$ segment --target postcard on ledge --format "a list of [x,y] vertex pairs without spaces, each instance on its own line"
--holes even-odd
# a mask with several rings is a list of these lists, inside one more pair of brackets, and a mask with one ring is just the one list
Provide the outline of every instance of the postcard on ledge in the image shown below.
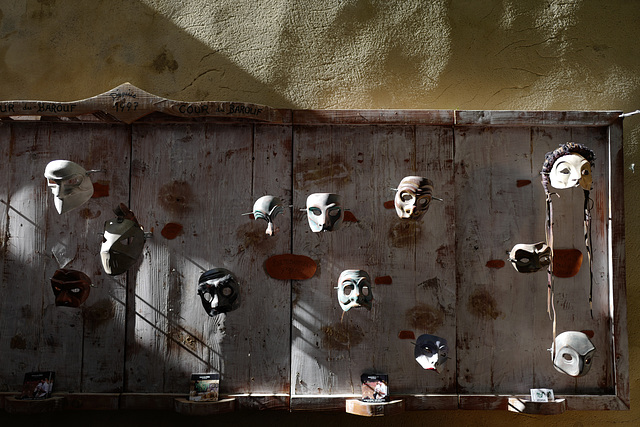
[[389,401],[388,379],[388,375],[372,374],[361,374],[362,392],[362,402],[385,402]]
[[219,397],[219,383],[220,375],[216,373],[195,373],[191,375],[191,381],[189,399],[191,401],[217,401]]
[[25,373],[22,392],[19,399],[41,399],[50,398],[56,373],[52,371],[43,371],[41,372],[31,372]]

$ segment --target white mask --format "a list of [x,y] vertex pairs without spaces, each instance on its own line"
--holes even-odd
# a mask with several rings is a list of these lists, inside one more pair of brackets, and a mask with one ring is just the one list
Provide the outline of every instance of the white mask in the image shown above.
[[373,297],[371,289],[371,281],[367,272],[362,270],[344,270],[340,275],[338,281],[338,300],[342,309],[346,312],[353,307],[364,307],[370,310],[372,306],[372,301]]
[[54,204],[59,214],[62,214],[80,206],[90,199],[93,194],[94,188],[86,170],[79,165],[71,161],[65,160],[56,160],[51,162],[46,166],[44,174],[48,181],[48,185],[54,196]]
[[312,232],[331,231],[338,229],[343,219],[344,214],[342,209],[339,195],[330,193],[315,193],[308,196],[306,203],[308,221]]
[[446,339],[428,334],[423,334],[418,337],[414,351],[414,355],[417,362],[426,370],[434,370],[439,373],[442,372],[444,363],[448,360],[448,347]]
[[215,316],[221,313],[226,313],[234,310],[238,308],[240,304],[240,294],[238,282],[233,273],[226,269],[222,268],[215,268],[205,272],[200,276],[197,291],[205,310],[209,316]]
[[582,376],[588,373],[591,367],[593,355],[595,351],[595,347],[589,339],[586,334],[576,331],[567,331],[558,335],[552,345],[552,358],[555,346],[555,357],[553,361],[554,366],[558,371],[574,377]]
[[561,156],[555,161],[549,174],[549,178],[551,186],[557,189],[565,189],[580,186],[586,190],[590,190],[592,185],[591,166],[588,160],[578,154],[573,153]]
[[117,218],[106,221],[104,226],[103,241],[100,252],[103,267],[106,273],[110,275],[118,275],[123,273],[135,264],[143,249],[144,245],[144,232],[141,226],[135,221],[124,217],[118,214]]
[[254,219],[264,219],[268,224],[265,234],[270,235],[275,234],[277,230],[274,226],[273,222],[277,215],[278,215],[284,211],[283,205],[279,198],[267,195],[259,198],[253,205],[253,211]]
[[548,245],[544,242],[540,242],[533,244],[516,244],[510,252],[509,259],[513,266],[518,272],[527,273],[535,272],[549,265],[551,260],[550,256],[551,251]]
[[394,203],[397,214],[400,218],[420,219],[427,211],[432,198],[433,188],[433,184],[429,179],[417,176],[408,176],[403,178],[399,185],[394,199]]

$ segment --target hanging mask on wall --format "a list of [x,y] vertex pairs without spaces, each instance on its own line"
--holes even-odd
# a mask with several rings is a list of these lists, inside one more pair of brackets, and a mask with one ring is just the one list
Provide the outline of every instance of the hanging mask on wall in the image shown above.
[[50,279],[53,292],[55,296],[55,306],[79,307],[88,297],[90,292],[91,282],[90,278],[84,273],[80,271],[69,269],[58,269]]
[[557,189],[562,189],[571,188],[579,186],[586,190],[590,190],[592,185],[591,166],[589,161],[579,154],[572,153],[561,156],[554,162],[549,175],[551,186]]
[[268,195],[259,198],[253,205],[253,215],[255,220],[262,219],[268,222],[267,228],[265,233],[270,236],[276,233],[277,229],[274,225],[275,218],[285,210],[280,199],[273,196]]
[[371,288],[371,281],[367,272],[363,270],[344,270],[340,275],[338,281],[338,300],[342,309],[346,312],[353,307],[364,307],[370,310],[372,306],[373,295]]
[[517,244],[510,250],[509,260],[517,271],[523,273],[528,273],[535,272],[549,265],[551,260],[551,251],[548,245],[544,241],[532,244]]
[[197,291],[205,310],[209,316],[215,316],[221,313],[226,313],[234,310],[238,308],[240,304],[240,293],[238,281],[231,271],[223,268],[215,268],[205,272],[200,276]]
[[49,163],[45,169],[44,175],[47,179],[47,183],[54,196],[54,204],[59,214],[62,214],[80,206],[90,199],[93,194],[94,188],[88,173],[83,167],[71,161],[65,160],[56,160]]
[[403,178],[398,187],[396,193],[394,200],[394,204],[398,217],[405,219],[413,219],[417,220],[423,217],[427,211],[433,198],[433,185],[432,181],[426,178],[417,176],[408,176]]
[[103,267],[106,273],[113,276],[121,274],[127,271],[130,267],[134,265],[142,252],[145,238],[144,232],[134,215],[123,203],[113,210],[117,217],[105,222],[104,227],[103,240],[100,253]]
[[439,373],[442,372],[444,363],[449,359],[448,354],[448,347],[446,339],[428,334],[424,334],[419,336],[415,345],[414,354],[416,360],[424,370],[433,370]]
[[308,196],[306,203],[307,216],[310,228],[314,232],[320,232],[337,230],[342,222],[344,214],[341,204],[341,199],[339,195],[330,193],[315,193]]
[[558,371],[574,377],[582,376],[587,374],[591,368],[593,356],[595,352],[595,347],[586,334],[576,331],[567,331],[560,334],[556,337],[551,349],[553,362],[554,366]]

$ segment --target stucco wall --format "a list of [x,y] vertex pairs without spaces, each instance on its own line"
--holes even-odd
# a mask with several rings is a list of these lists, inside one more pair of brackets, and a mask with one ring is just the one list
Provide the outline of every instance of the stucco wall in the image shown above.
[[[246,1],[162,0],[132,1],[0,0],[0,100],[26,99],[68,101],[94,96],[127,81],[149,92],[171,99],[244,101],[285,108],[380,108],[621,110],[626,112],[640,109],[640,1],[421,1]],[[638,331],[640,304],[639,224],[640,194],[637,190],[640,179],[640,115],[624,119],[628,312],[632,409],[624,412],[567,413],[554,417],[533,417],[493,412],[444,412],[408,413],[385,420],[365,420],[342,414],[236,414],[223,420],[250,424],[276,422],[283,424],[359,424],[430,425],[439,420],[449,425],[556,425],[583,426],[599,424],[637,425],[640,421],[640,401],[635,397],[640,387],[640,335]],[[176,419],[149,415],[160,426]],[[101,420],[124,422],[123,415],[111,414]]]

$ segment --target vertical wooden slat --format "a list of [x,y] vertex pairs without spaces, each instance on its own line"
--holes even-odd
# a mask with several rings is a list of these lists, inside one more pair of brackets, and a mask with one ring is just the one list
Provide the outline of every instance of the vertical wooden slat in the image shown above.
[[[270,239],[250,217],[241,215],[252,210],[254,192],[273,191],[286,199],[287,179],[281,179],[280,184],[256,185],[253,156],[268,153],[274,160],[260,164],[287,176],[289,165],[287,132],[282,128],[259,132],[255,141],[253,125],[211,125],[156,127],[134,125],[134,149],[132,195],[132,208],[145,228],[153,231],[153,238],[147,242],[144,259],[135,273],[135,341],[129,343],[127,370],[129,391],[187,392],[191,372],[213,371],[221,373],[221,391],[234,393],[271,390],[275,385],[279,390],[288,389],[289,295],[288,286],[267,277],[260,265],[269,253],[289,253],[287,224],[281,225],[284,231]],[[233,272],[241,283],[241,303],[238,310],[211,318],[205,312],[196,291],[200,273],[215,267],[224,267]],[[170,223],[182,225],[182,233],[176,236],[162,235],[163,228]],[[257,171],[261,181],[265,172]]]

